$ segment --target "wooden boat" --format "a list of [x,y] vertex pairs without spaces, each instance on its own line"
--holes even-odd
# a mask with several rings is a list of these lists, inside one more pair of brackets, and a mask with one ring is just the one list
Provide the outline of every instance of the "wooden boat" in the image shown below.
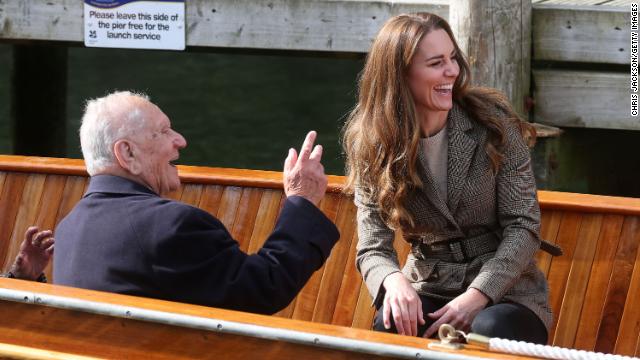
[[[324,267],[315,274],[297,297],[286,309],[271,317],[164,301],[0,278],[0,357],[19,358],[68,358],[72,356],[107,358],[289,358],[460,358],[524,358],[485,351],[477,347],[451,352],[429,350],[427,346],[432,341],[369,331],[373,313],[370,297],[354,266],[355,244],[355,208],[350,197],[341,193],[342,177],[331,176],[329,190],[319,207],[340,227],[341,238]],[[537,254],[538,264],[549,280],[551,305],[556,318],[549,344],[565,347],[636,356],[640,354],[640,236],[640,199],[538,191],[542,212],[542,237],[563,246],[565,254],[554,259],[545,253]],[[0,234],[4,234],[0,249],[3,269],[13,260],[26,227],[32,223],[50,229],[66,215],[83,194],[88,179],[81,160],[10,156],[0,156]],[[170,197],[203,208],[222,220],[245,251],[252,252],[258,249],[274,225],[283,197],[281,173],[260,171],[179,166],[183,186]],[[401,259],[409,251],[405,243],[396,241]]]

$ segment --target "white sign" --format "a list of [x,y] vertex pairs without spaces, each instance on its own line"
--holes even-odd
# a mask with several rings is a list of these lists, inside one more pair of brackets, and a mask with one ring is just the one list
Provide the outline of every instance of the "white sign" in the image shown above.
[[185,0],[84,0],[84,44],[89,47],[156,49],[185,50]]

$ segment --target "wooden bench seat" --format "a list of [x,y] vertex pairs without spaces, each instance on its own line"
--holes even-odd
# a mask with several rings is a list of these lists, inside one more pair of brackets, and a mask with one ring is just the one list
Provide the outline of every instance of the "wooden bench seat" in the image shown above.
[[[542,212],[542,237],[563,247],[565,255],[554,258],[540,251],[537,261],[549,280],[551,303],[556,319],[556,325],[549,342],[559,346],[629,355],[640,355],[640,253],[640,199],[636,199],[540,191],[539,196]],[[70,210],[83,194],[88,180],[81,160],[9,156],[0,156],[0,269],[6,269],[15,257],[25,229],[32,223],[44,228],[53,228]],[[286,318],[365,329],[369,329],[374,312],[369,295],[354,265],[355,247],[357,240],[355,218],[356,211],[351,198],[341,193],[343,177],[331,176],[329,190],[319,207],[336,223],[341,233],[341,238],[324,267],[314,275],[295,300],[276,316]],[[231,232],[244,251],[253,252],[258,249],[273,227],[283,199],[281,173],[260,171],[179,166],[183,186],[170,196],[203,209],[219,218]],[[409,249],[403,241],[395,241],[402,261]]]

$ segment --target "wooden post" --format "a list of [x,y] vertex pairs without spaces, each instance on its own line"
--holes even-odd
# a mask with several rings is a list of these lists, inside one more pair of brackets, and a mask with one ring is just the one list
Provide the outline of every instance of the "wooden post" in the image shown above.
[[529,96],[530,82],[531,38],[531,0],[450,0],[450,22],[459,45],[468,57],[472,72],[473,84],[481,86],[493,87],[505,92],[516,110],[526,118],[528,110],[525,105],[525,98]]
[[14,45],[13,50],[12,92],[11,113],[13,132],[13,153],[21,155],[56,156],[61,157],[66,157],[66,94],[67,72],[67,50],[65,46],[27,45]]

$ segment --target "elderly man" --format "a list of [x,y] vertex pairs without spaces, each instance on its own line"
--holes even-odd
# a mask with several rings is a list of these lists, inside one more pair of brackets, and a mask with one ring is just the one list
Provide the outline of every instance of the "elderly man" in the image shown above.
[[48,282],[43,272],[49,262],[54,250],[54,239],[50,230],[39,231],[38,226],[31,226],[26,231],[18,253],[8,272],[0,275],[0,277],[21,279],[24,280],[31,280],[41,282]]
[[85,195],[56,229],[56,251],[54,255],[54,283],[98,290],[137,295],[267,314],[274,313],[287,306],[314,272],[323,264],[339,236],[336,226],[316,207],[326,191],[327,179],[321,164],[322,146],[313,146],[316,136],[315,132],[308,133],[299,155],[291,148],[285,162],[284,185],[287,198],[274,230],[258,253],[250,255],[244,253],[219,220],[202,210],[161,196],[179,188],[180,181],[174,164],[187,141],[172,128],[168,117],[144,95],[122,92],[117,93],[88,102],[80,131],[82,151],[91,180]]

